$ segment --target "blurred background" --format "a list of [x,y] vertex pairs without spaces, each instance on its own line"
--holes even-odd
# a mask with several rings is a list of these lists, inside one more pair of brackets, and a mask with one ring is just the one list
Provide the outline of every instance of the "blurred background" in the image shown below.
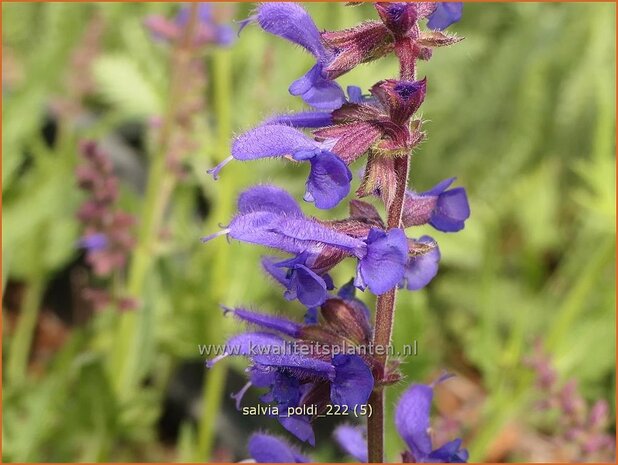
[[[303,307],[286,301],[259,268],[260,248],[221,239],[203,245],[198,239],[230,221],[237,193],[256,182],[273,182],[302,197],[306,169],[275,160],[228,164],[216,183],[205,171],[229,155],[229,139],[273,114],[302,108],[302,103],[288,94],[287,87],[313,64],[304,51],[249,25],[238,38],[223,27],[249,16],[252,4],[217,3],[203,25],[217,36],[193,45],[176,18],[180,5],[161,3],[66,3],[30,4],[2,3],[2,120],[3,461],[32,461],[234,461],[247,458],[246,437],[257,428],[285,436],[277,422],[239,414],[229,396],[243,385],[246,361],[229,359],[207,372],[197,345],[220,343],[240,328],[222,315],[218,304],[245,305],[302,319]],[[420,64],[420,76],[428,76],[428,94],[422,109],[429,138],[414,155],[410,184],[420,192],[453,175],[468,192],[472,213],[463,232],[451,235],[432,231],[442,250],[440,274],[424,291],[400,293],[394,332],[395,348],[417,341],[418,354],[403,361],[406,381],[388,390],[389,408],[409,382],[429,382],[444,368],[458,375],[438,388],[433,426],[437,442],[461,435],[473,461],[614,461],[615,416],[615,5],[610,3],[524,4],[465,4],[463,20],[450,29],[466,39]],[[377,17],[371,5],[307,4],[319,28],[338,29]],[[339,81],[367,89],[376,81],[397,75],[397,62],[391,57],[353,70]],[[317,422],[318,446],[311,454],[323,462],[347,460],[329,439],[334,423]],[[397,461],[404,444],[387,418],[387,455]],[[320,217],[344,217],[345,207],[325,213],[306,203],[303,210]],[[335,283],[347,282],[354,270],[349,262],[335,272]],[[96,220],[96,208],[107,210],[114,220],[101,226]],[[246,406],[259,402],[256,388],[245,397]]]

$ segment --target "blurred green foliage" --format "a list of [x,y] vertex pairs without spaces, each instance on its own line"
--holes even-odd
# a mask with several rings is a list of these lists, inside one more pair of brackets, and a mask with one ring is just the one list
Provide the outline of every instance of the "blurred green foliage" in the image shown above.
[[[484,460],[498,432],[510,423],[525,421],[533,394],[531,374],[522,362],[539,338],[550,352],[561,377],[576,377],[588,399],[606,398],[615,406],[615,5],[606,3],[543,4],[539,3],[485,4],[466,4],[463,21],[453,28],[466,39],[454,47],[436,51],[431,61],[420,63],[420,73],[428,77],[428,94],[422,110],[429,138],[414,155],[411,184],[422,191],[446,177],[456,176],[469,193],[472,215],[463,232],[453,235],[432,232],[443,252],[440,275],[425,291],[400,294],[394,333],[395,347],[418,340],[419,354],[402,365],[408,380],[427,380],[443,367],[477,380],[487,397],[476,423],[466,435],[473,460]],[[287,85],[307,70],[312,60],[301,50],[249,26],[230,50],[211,50],[202,58],[208,74],[207,108],[196,136],[201,146],[191,155],[189,176],[176,187],[166,219],[169,239],[162,243],[144,290],[148,319],[139,323],[139,373],[148,382],[128,399],[118,395],[109,361],[119,315],[106,311],[71,329],[68,340],[38,373],[3,370],[3,452],[5,461],[169,461],[206,460],[200,453],[212,434],[203,423],[224,424],[218,409],[202,415],[202,426],[185,423],[175,448],[159,444],[156,429],[169,379],[181,360],[198,359],[197,344],[220,343],[237,329],[219,313],[217,303],[248,305],[301,317],[301,305],[287,302],[259,271],[260,249],[220,239],[205,246],[197,239],[231,218],[236,193],[257,182],[275,182],[300,197],[304,187],[304,169],[276,161],[230,164],[215,184],[204,171],[227,156],[227,139],[271,114],[301,108],[301,103],[287,94]],[[76,242],[81,230],[74,216],[82,197],[73,179],[79,139],[102,138],[161,114],[166,105],[169,48],[152,40],[141,23],[150,12],[172,15],[177,6],[169,4],[31,4],[3,3],[3,137],[2,141],[3,243],[3,292],[9,279],[42,289],[77,257]],[[93,119],[87,126],[59,120],[54,143],[50,145],[42,132],[56,99],[70,97],[71,54],[79,44],[93,15],[100,15],[104,25],[103,45],[90,70],[96,87],[85,103]],[[320,28],[346,28],[375,15],[370,5],[308,4]],[[396,75],[396,60],[387,59],[362,66],[340,80],[366,89],[379,80]],[[135,185],[123,189],[122,204],[139,215],[141,197]],[[402,444],[388,420],[387,451],[393,459]],[[206,197],[210,212],[204,221],[197,216],[196,188]],[[227,4],[235,19],[246,18],[251,6]],[[5,361],[13,348],[8,324],[4,324],[3,351]],[[347,282],[353,270],[350,263],[335,272],[335,283]],[[336,449],[322,444],[316,457],[338,459]],[[388,406],[393,405],[405,383],[389,389]],[[216,400],[225,381],[221,376],[219,389],[206,390]],[[232,369],[242,371],[243,362],[231,361]],[[346,211],[341,207],[331,215],[341,217]],[[306,212],[324,216],[307,204]],[[40,299],[32,298],[34,312]],[[226,442],[218,435],[215,446]]]

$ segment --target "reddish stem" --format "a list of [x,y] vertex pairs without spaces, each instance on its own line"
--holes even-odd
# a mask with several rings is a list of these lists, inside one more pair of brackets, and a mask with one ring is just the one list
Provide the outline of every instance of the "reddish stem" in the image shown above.
[[[373,345],[375,351],[377,364],[376,375],[376,386],[370,397],[369,402],[371,406],[372,415],[367,419],[368,445],[368,458],[370,463],[382,463],[384,458],[384,396],[382,383],[386,370],[388,359],[388,347],[391,341],[393,323],[394,319],[397,287],[377,297],[375,327]],[[394,164],[397,181],[397,185],[394,200],[388,212],[388,220],[387,225],[388,229],[400,227],[409,172],[409,156],[396,158]]]

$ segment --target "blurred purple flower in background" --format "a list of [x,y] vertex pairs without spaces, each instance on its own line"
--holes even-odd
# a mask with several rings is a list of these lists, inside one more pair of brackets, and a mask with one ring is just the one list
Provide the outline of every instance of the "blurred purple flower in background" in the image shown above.
[[[615,436],[607,432],[610,421],[609,405],[606,400],[600,399],[590,403],[582,395],[574,378],[563,383],[559,382],[559,376],[550,356],[544,352],[542,343],[539,339],[535,344],[534,353],[524,362],[534,370],[536,386],[538,390],[539,398],[535,406],[537,410],[546,414],[558,412],[557,433],[551,440],[560,449],[563,456],[570,461],[584,461],[615,462]],[[552,423],[557,422],[552,415]]]
[[84,226],[84,234],[78,243],[79,247],[86,250],[86,260],[92,267],[95,274],[99,276],[108,276],[115,271],[124,268],[128,255],[134,244],[134,236],[132,230],[135,220],[132,216],[120,210],[117,205],[118,191],[118,181],[113,172],[112,164],[106,153],[100,150],[95,142],[85,142],[81,147],[82,163],[76,168],[76,176],[79,187],[88,194],[88,198],[81,206],[77,214]]
[[[129,255],[135,244],[133,228],[135,221],[133,216],[121,210],[117,204],[119,192],[117,178],[113,172],[113,168],[110,158],[92,140],[82,144],[80,150],[81,162],[76,169],[76,177],[79,187],[88,195],[76,215],[83,225],[84,232],[77,245],[86,251],[86,262],[91,266],[95,276],[108,278],[124,269],[127,263]],[[122,309],[132,308],[135,304],[130,298],[115,298],[102,289],[86,289],[85,294],[96,308],[100,308],[115,300]]]
[[367,448],[366,431],[364,427],[360,426],[355,426],[348,424],[342,424],[337,427],[334,432],[334,437],[339,446],[348,454],[355,458],[360,462],[365,463],[368,461]]
[[[200,3],[199,5],[197,29],[195,33],[192,45],[198,47],[208,45],[228,46],[232,44],[234,40],[234,31],[230,26],[219,24],[213,13],[212,5],[208,3]],[[174,20],[172,20],[160,15],[151,15],[145,19],[144,23],[147,28],[155,39],[170,43],[175,43],[180,39],[189,19],[189,5],[183,5],[180,9]]]

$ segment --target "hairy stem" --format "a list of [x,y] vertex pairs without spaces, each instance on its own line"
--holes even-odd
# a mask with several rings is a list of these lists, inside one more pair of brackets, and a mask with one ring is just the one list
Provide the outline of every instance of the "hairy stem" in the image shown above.
[[[190,63],[194,53],[193,41],[199,18],[198,13],[199,4],[192,3],[189,20],[182,37],[174,51],[171,64],[171,78],[166,111],[162,125],[155,155],[151,162],[136,247],[133,253],[128,276],[127,292],[131,296],[139,299],[143,296],[144,286],[154,260],[156,244],[166,208],[174,188],[176,180],[174,173],[167,169],[167,156],[172,135],[176,124],[177,106],[185,87],[186,73],[190,71]],[[112,358],[113,374],[115,378],[117,391],[124,396],[130,393],[139,381],[140,365],[140,349],[144,343],[139,321],[144,321],[149,306],[140,301],[137,311],[123,313],[120,320],[117,340]]]
[[[384,376],[388,360],[388,352],[386,348],[390,345],[395,311],[396,295],[397,287],[377,297],[376,308],[376,317],[373,344],[376,351],[377,369],[376,387],[370,397],[369,402],[371,406],[372,414],[368,419],[368,458],[370,463],[382,463],[384,458],[384,391],[381,382]],[[409,157],[395,158],[395,170],[397,181],[395,196],[392,204],[389,209],[387,227],[391,229],[400,227],[409,170]]]

